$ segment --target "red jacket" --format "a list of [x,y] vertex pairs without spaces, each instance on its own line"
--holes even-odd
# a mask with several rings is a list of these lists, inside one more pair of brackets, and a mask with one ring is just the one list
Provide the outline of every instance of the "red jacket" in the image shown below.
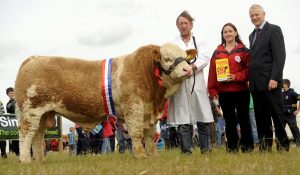
[[102,128],[103,126],[102,130],[103,138],[108,138],[113,135],[114,135],[114,128],[110,122],[111,121],[107,120],[103,122],[102,123]]
[[[248,90],[248,84],[247,86],[248,76],[248,69],[249,65],[250,57],[249,49],[244,46],[243,44],[239,43],[234,47],[230,53],[228,53],[228,52],[222,44],[218,46],[213,55],[210,62],[210,66],[208,80],[208,91],[211,97],[212,97],[216,96],[219,92],[238,92],[246,90]],[[235,80],[230,82],[219,82],[217,81],[215,60],[220,59],[222,58],[228,58],[230,74],[234,74],[235,76]]]

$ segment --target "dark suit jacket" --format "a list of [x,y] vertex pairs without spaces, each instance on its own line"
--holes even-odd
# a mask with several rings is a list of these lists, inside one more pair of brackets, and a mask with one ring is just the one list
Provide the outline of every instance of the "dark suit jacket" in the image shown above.
[[278,81],[278,88],[282,87],[282,80],[283,70],[285,62],[286,53],[285,48],[284,38],[280,27],[266,22],[263,28],[260,32],[255,42],[252,46],[252,43],[255,31],[252,32],[249,37],[250,45],[250,57],[251,55],[250,61],[249,72],[250,88],[251,92],[255,88],[260,91],[268,91],[268,84],[271,79]]

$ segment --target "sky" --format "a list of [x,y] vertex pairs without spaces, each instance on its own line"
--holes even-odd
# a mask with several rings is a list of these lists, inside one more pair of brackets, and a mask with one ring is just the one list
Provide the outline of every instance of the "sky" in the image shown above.
[[[291,86],[300,93],[299,67],[300,63],[300,38],[298,34],[300,30],[299,16],[300,0],[262,0],[258,1],[244,0],[229,0],[225,1],[215,0],[206,1],[198,0],[113,0],[21,0],[0,0],[0,99],[5,105],[8,101],[5,90],[9,86],[13,87],[20,64],[27,58],[34,55],[55,56],[74,57],[89,60],[97,60],[109,57],[115,57],[130,53],[143,45],[152,44],[160,45],[173,40],[179,33],[176,27],[176,19],[183,10],[187,10],[195,18],[193,34],[202,36],[207,40],[211,54],[220,42],[221,37],[220,33],[223,25],[228,22],[235,24],[244,43],[249,46],[248,36],[254,29],[249,17],[249,7],[253,4],[260,3],[266,12],[266,20],[281,27],[284,35],[287,55],[285,64],[284,77],[291,80]],[[67,130],[73,123],[63,119],[63,130]],[[206,80],[208,67],[204,70]]]

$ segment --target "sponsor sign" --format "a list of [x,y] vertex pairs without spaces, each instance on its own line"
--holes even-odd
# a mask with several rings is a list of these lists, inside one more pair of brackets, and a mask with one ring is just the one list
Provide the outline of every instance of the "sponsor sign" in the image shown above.
[[[14,140],[19,139],[19,129],[18,131],[19,124],[15,114],[0,114],[0,140]],[[56,124],[56,125],[52,128],[46,130],[45,133],[45,138],[49,139],[50,138],[60,138],[61,136],[61,122],[60,118],[61,116],[57,114],[56,116],[55,114]]]

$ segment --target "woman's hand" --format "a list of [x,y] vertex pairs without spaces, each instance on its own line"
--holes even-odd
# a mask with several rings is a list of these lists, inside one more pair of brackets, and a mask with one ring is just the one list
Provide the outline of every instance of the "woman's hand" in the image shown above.
[[236,80],[235,79],[235,75],[233,74],[229,74],[226,81],[229,82]]

